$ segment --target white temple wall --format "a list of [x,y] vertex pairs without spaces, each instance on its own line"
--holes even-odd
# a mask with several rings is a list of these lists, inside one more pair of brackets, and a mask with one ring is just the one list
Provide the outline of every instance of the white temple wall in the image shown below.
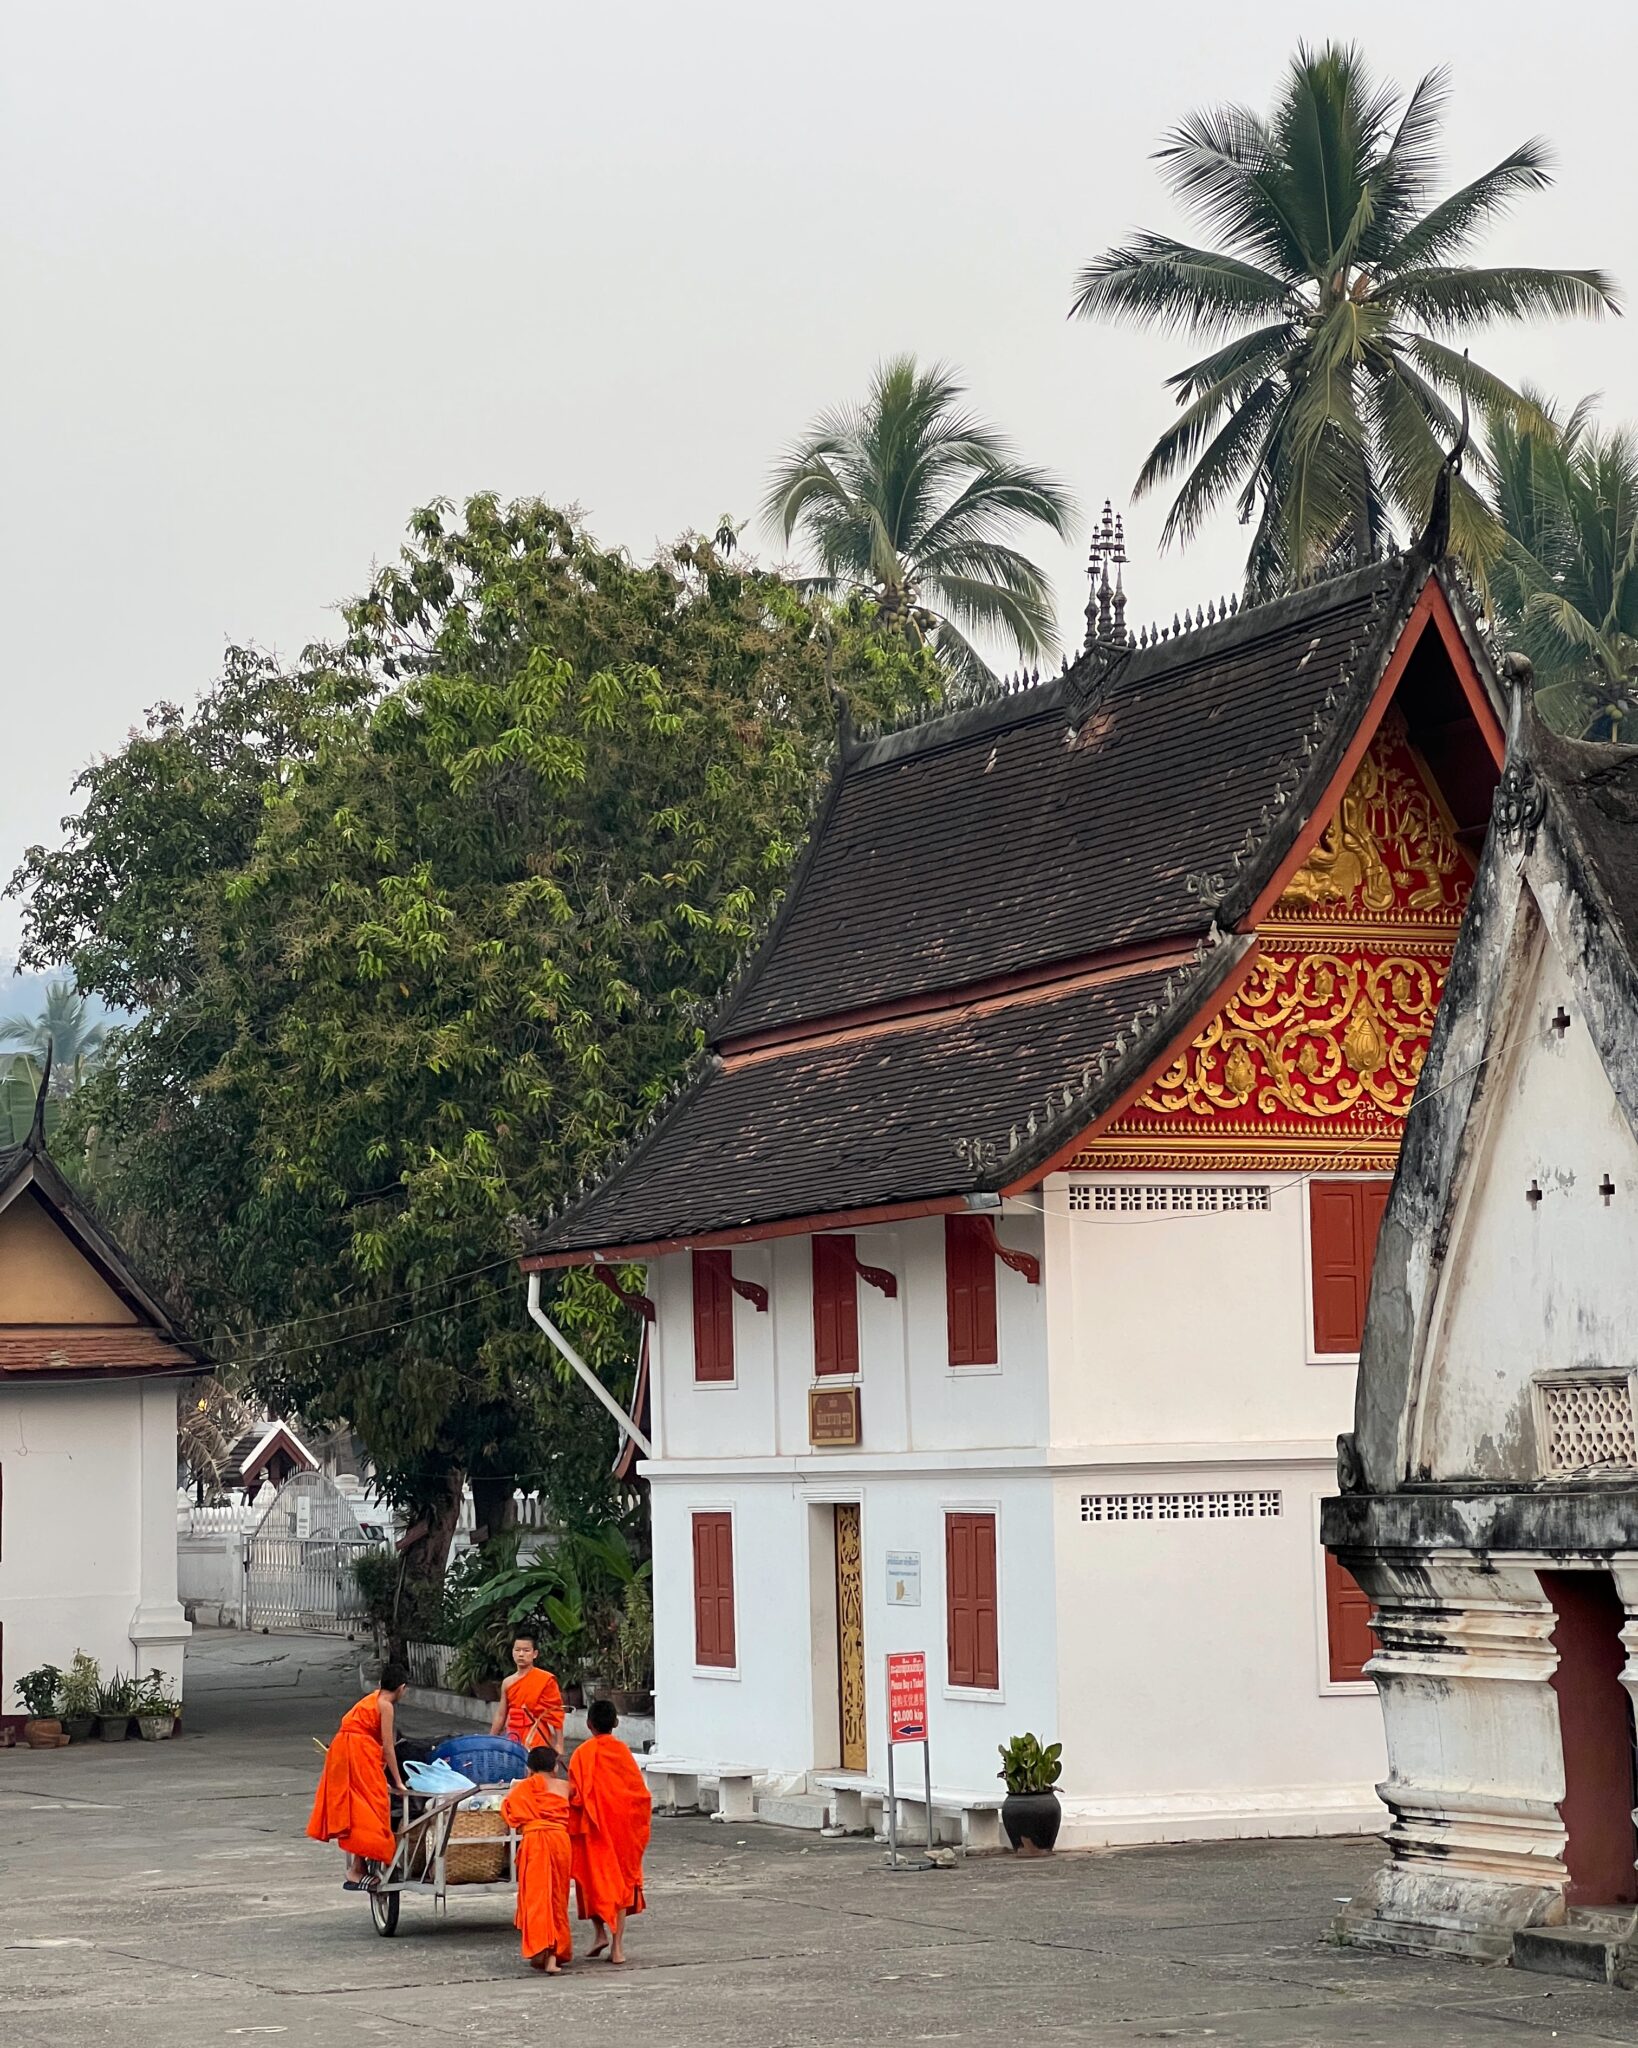
[[[823,1596],[832,1576],[831,1509],[838,1500],[860,1503],[870,1773],[885,1774],[885,1656],[891,1651],[926,1651],[935,1785],[966,1790],[993,1790],[1000,1743],[1027,1727],[1049,1741],[1058,1731],[1051,1479],[1044,1473],[972,1462],[954,1469],[886,1472],[869,1459],[825,1458],[797,1477],[784,1473],[653,1474],[657,1746],[666,1755],[750,1766],[787,1782],[838,1766],[835,1703],[838,1686],[834,1621]],[[996,1515],[1000,1686],[982,1693],[948,1686],[944,1518],[950,1512],[990,1512]],[[704,1670],[694,1662],[691,1515],[696,1510],[729,1511],[733,1517],[736,1665],[731,1672]],[[888,1551],[919,1560],[919,1598],[900,1603],[888,1574]],[[904,1751],[900,1766],[920,1771],[920,1752]]]
[[[998,1366],[952,1368],[949,1363],[942,1217],[855,1232],[860,1261],[892,1272],[900,1283],[895,1298],[858,1283],[862,1450],[875,1454],[1038,1445],[1045,1439],[1044,1289],[997,1262]],[[647,1288],[658,1309],[654,1343],[657,1451],[662,1457],[688,1459],[809,1454],[808,1395],[815,1384],[810,1239],[794,1236],[734,1247],[734,1274],[770,1288],[770,1308],[765,1314],[738,1296],[734,1304],[735,1376],[731,1383],[694,1381],[691,1262],[688,1253],[671,1253],[651,1263]],[[1040,1218],[1025,1210],[998,1219],[1003,1243],[1041,1255]]]
[[1384,1739],[1373,1685],[1330,1681],[1317,1501],[1336,1486],[1331,1464],[1162,1463],[1058,1469],[1055,1476],[1060,1708],[1066,1845],[1371,1830],[1384,1823],[1374,1787],[1385,1771]]
[[[1054,1174],[1046,1184],[1050,1342],[1051,1440],[1054,1446],[1226,1446],[1297,1445],[1328,1449],[1353,1418],[1354,1361],[1317,1361],[1313,1346],[1306,1176]],[[1268,1207],[1203,1212],[1146,1208],[1102,1212],[1070,1206],[1105,1188],[1165,1199],[1261,1200],[1265,1190]]]
[[[1536,967],[1511,1015],[1497,1023],[1494,1036],[1505,1048],[1488,1083],[1476,1158],[1467,1170],[1426,1351],[1411,1465],[1435,1478],[1535,1479],[1542,1474],[1531,1380],[1544,1369],[1632,1368],[1632,1329],[1638,1321],[1638,1261],[1632,1257],[1634,1219],[1638,1214],[1638,1149],[1602,1068],[1569,978],[1551,941],[1543,936]],[[1570,1020],[1561,1032],[1551,1022],[1560,1011]]]
[[0,1385],[0,1460],[5,1526],[0,1555],[0,1610],[4,1663],[0,1681],[0,1714],[22,1711],[11,1686],[18,1675],[45,1662],[65,1668],[78,1648],[97,1658],[106,1677],[117,1671],[142,1676],[157,1665],[181,1691],[182,1641],[190,1631],[176,1603],[175,1382],[152,1379],[120,1384]]

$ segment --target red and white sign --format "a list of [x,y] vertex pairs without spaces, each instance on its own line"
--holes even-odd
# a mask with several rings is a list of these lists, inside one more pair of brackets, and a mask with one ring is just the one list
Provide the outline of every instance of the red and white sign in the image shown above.
[[886,1659],[887,1686],[891,1743],[925,1742],[927,1738],[927,1689],[925,1652],[889,1653]]

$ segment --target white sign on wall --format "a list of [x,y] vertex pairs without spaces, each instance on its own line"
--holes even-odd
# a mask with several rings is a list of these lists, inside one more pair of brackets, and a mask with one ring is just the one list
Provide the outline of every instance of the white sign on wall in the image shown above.
[[889,1550],[886,1554],[887,1574],[887,1603],[892,1606],[920,1607],[921,1603],[921,1552]]

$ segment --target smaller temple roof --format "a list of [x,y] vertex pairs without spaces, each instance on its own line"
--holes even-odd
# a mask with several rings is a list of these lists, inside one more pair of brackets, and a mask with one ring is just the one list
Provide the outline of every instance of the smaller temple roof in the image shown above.
[[121,1248],[51,1161],[45,1145],[42,1115],[49,1065],[31,1133],[22,1143],[0,1150],[0,1215],[15,1200],[31,1195],[137,1319],[135,1323],[9,1324],[0,1319],[0,1379],[29,1377],[33,1381],[78,1380],[101,1377],[190,1376],[215,1370],[206,1351],[178,1331],[174,1318],[135,1271]]

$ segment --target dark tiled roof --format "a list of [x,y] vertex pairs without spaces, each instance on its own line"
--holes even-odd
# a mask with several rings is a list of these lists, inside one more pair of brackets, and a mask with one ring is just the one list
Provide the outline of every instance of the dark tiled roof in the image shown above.
[[715,1036],[726,1039],[1087,956],[1139,940],[1201,935],[1212,921],[1209,879],[1228,876],[1282,774],[1326,715],[1327,692],[1344,692],[1390,625],[1395,591],[1414,596],[1426,569],[1397,560],[1374,566],[1126,656],[1090,695],[1083,667],[1012,699],[871,742],[848,764],[769,941],[721,1014]]
[[1216,976],[1216,962],[1174,973],[1153,967],[1046,996],[955,1010],[833,1043],[807,1042],[782,1051],[713,1065],[612,1178],[565,1215],[547,1239],[554,1250],[598,1250],[681,1239],[762,1222],[942,1197],[983,1183],[975,1155],[958,1151],[958,1141],[978,1140],[1001,1151],[1036,1118],[1040,1149],[1051,1150],[1052,1133],[1068,1110],[1064,1094],[1083,1102],[1087,1086],[1118,1086],[1115,1062],[1136,1057],[1135,1017],[1153,1032],[1168,995],[1179,1005]]

